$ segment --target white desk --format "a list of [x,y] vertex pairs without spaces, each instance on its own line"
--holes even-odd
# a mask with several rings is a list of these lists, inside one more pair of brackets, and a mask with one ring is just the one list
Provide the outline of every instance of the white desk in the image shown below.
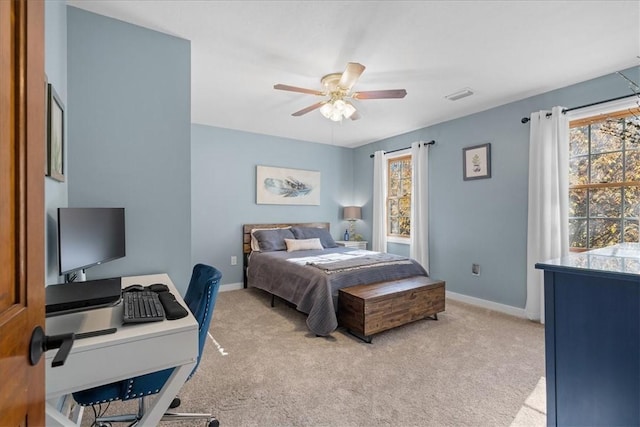
[[[148,410],[140,425],[157,425],[169,405],[192,371],[198,357],[198,324],[192,313],[181,319],[122,326],[122,305],[114,306],[46,318],[46,335],[53,335],[71,332],[78,333],[117,327],[117,333],[76,340],[64,365],[56,368],[50,366],[57,350],[48,351],[45,356],[46,370],[46,412],[47,426],[64,426],[75,425],[56,409],[54,402],[60,397],[70,393],[172,367],[177,367]],[[122,277],[122,287],[137,283],[144,285],[155,283],[166,283],[179,302],[184,303],[167,274],[154,275]]]

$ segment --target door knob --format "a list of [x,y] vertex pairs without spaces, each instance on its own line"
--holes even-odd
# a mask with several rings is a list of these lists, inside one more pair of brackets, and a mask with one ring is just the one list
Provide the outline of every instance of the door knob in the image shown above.
[[33,331],[30,343],[30,361],[31,365],[36,365],[39,361],[43,353],[49,350],[59,348],[52,362],[52,367],[62,366],[66,360],[73,345],[75,334],[71,333],[49,336],[45,335],[44,331],[41,326],[37,326]]

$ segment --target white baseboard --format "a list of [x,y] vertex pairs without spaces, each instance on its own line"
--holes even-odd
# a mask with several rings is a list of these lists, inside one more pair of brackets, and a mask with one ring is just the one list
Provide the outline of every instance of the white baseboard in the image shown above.
[[446,297],[456,301],[462,302],[488,309],[499,312],[522,318],[527,318],[526,313],[524,309],[506,305],[482,299],[448,291],[446,291]]
[[244,287],[243,282],[238,282],[240,283],[236,283],[222,284],[220,287],[219,292],[231,291],[234,290],[243,289]]

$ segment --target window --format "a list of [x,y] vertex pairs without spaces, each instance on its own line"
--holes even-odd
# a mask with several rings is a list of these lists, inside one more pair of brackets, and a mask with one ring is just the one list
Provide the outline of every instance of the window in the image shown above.
[[569,231],[570,247],[573,252],[608,246],[623,242],[639,242],[640,192],[640,108],[575,120],[570,123],[569,207]]
[[399,238],[400,242],[407,242],[404,240],[410,238],[411,222],[411,204],[412,172],[411,155],[404,155],[396,157],[392,157],[387,160],[387,236],[393,238]]

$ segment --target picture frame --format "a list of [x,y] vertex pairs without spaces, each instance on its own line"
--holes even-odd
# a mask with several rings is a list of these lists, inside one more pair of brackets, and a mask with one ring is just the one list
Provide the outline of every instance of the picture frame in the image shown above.
[[58,181],[64,182],[64,147],[65,143],[64,138],[64,106],[52,84],[47,85],[47,145],[46,176]]
[[[43,89],[44,97],[44,113],[43,122],[46,126],[48,122],[48,109],[49,95],[48,84],[49,86],[47,74],[45,72],[44,79],[44,85]],[[44,169],[44,175],[47,176],[49,168],[48,163],[48,135],[45,135],[43,142],[44,146],[45,160],[43,163]]]
[[491,143],[486,143],[484,144],[463,148],[463,181],[491,178]]
[[256,204],[297,205],[320,205],[320,172],[306,170],[264,166],[258,165],[256,169]]

